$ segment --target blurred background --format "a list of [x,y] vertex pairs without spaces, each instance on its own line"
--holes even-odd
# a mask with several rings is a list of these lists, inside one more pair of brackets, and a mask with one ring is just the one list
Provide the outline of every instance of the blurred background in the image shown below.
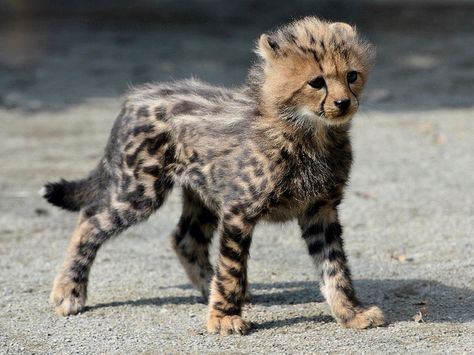
[[[346,353],[472,353],[474,345],[474,153],[474,0],[233,0],[0,0],[0,353]],[[101,249],[91,273],[87,312],[76,317],[58,319],[47,301],[52,280],[61,263],[76,216],[46,204],[36,193],[44,183],[60,178],[75,179],[86,175],[99,159],[123,96],[128,87],[146,82],[174,80],[194,76],[218,85],[235,86],[243,84],[253,58],[254,43],[262,32],[308,14],[353,24],[377,47],[377,59],[353,126],[354,165],[344,202],[340,206],[347,250],[357,292],[365,303],[379,305],[385,312],[390,326],[361,333],[342,328],[334,322],[317,289],[317,278],[296,224],[258,226],[252,244],[249,278],[253,295],[251,309],[244,311],[257,330],[245,338],[204,337],[206,309],[191,286],[167,242],[181,212],[179,193],[173,193],[163,208],[145,224],[134,227]]]
[[0,0],[0,107],[25,111],[58,110],[83,102],[89,98],[114,97],[122,94],[128,85],[151,81],[172,80],[194,75],[210,82],[228,85],[237,85],[243,83],[252,55],[253,43],[260,33],[300,16],[313,15],[354,24],[378,47],[378,60],[368,91],[368,103],[386,109],[452,107],[471,105],[473,98],[466,93],[474,85],[473,62],[473,28],[474,2],[467,0],[364,0],[360,1],[328,0],[259,1],[255,0],[228,1],[212,0],[138,0],[134,1],[82,0]]

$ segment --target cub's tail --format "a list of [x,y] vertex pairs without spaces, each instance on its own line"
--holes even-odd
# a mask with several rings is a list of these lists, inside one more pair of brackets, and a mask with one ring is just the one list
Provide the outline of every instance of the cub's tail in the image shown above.
[[69,181],[62,179],[58,182],[50,183],[45,184],[40,191],[40,193],[49,203],[69,211],[79,211],[82,207],[100,199],[103,193],[105,185],[107,185],[106,179],[107,177],[103,169],[96,169],[86,178],[73,181]]

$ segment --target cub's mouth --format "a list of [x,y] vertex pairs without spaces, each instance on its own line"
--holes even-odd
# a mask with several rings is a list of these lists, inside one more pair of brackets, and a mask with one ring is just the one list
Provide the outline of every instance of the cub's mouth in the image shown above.
[[329,109],[321,111],[314,111],[307,108],[302,108],[299,112],[300,117],[309,125],[314,124],[315,121],[319,121],[327,125],[340,125],[349,122],[354,115],[359,107],[355,106],[348,109],[343,112],[340,110],[331,110]]
[[316,114],[320,120],[329,125],[337,125],[346,123],[350,121],[356,112],[358,108],[352,108],[344,112],[340,112],[327,111],[320,112]]

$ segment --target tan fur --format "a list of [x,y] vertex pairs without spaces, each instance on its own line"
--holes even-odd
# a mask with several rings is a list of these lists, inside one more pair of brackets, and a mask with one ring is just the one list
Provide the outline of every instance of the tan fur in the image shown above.
[[[346,327],[362,328],[383,325],[383,314],[377,307],[363,307],[355,294],[343,246],[342,231],[337,212],[349,175],[352,159],[349,130],[367,79],[372,55],[371,47],[361,39],[354,27],[343,23],[329,23],[309,16],[261,36],[256,51],[259,57],[250,71],[247,85],[233,90],[211,86],[194,79],[172,83],[144,85],[130,92],[112,130],[103,158],[87,178],[72,182],[64,181],[46,185],[45,196],[51,203],[73,211],[81,211],[79,222],[71,240],[65,262],[54,283],[51,299],[60,315],[80,312],[85,306],[88,273],[99,247],[106,241],[132,225],[145,220],[162,205],[175,183],[183,189],[183,210],[178,225],[172,235],[172,246],[190,280],[209,302],[207,326],[209,333],[247,333],[251,324],[242,319],[242,310],[248,290],[247,266],[254,227],[261,220],[282,222],[297,218],[314,264],[322,269],[321,288],[337,321]],[[219,257],[214,271],[209,261],[209,247],[215,230],[219,236]]]

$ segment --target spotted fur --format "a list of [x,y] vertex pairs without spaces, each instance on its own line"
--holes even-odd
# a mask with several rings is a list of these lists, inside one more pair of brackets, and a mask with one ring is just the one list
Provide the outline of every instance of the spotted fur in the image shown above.
[[[208,85],[195,79],[171,83],[146,85],[130,91],[112,130],[103,158],[87,178],[73,182],[63,181],[45,186],[44,196],[51,203],[80,213],[63,265],[54,282],[51,299],[60,315],[69,315],[82,311],[85,305],[89,270],[99,248],[107,240],[130,226],[146,219],[161,206],[175,184],[183,189],[183,212],[172,237],[172,245],[193,284],[209,299],[208,331],[213,334],[246,333],[251,325],[240,317],[247,289],[247,264],[254,226],[261,220],[282,221],[297,219],[314,264],[322,267],[321,289],[337,321],[351,329],[383,325],[383,313],[376,307],[364,308],[356,297],[343,247],[342,231],[337,212],[349,174],[352,158],[349,134],[351,118],[357,110],[363,86],[367,78],[372,54],[371,47],[359,38],[355,29],[345,23],[329,23],[310,16],[261,36],[256,51],[258,58],[250,71],[247,85],[233,90]],[[209,247],[215,230],[219,236],[219,257],[214,271],[209,261]]]

